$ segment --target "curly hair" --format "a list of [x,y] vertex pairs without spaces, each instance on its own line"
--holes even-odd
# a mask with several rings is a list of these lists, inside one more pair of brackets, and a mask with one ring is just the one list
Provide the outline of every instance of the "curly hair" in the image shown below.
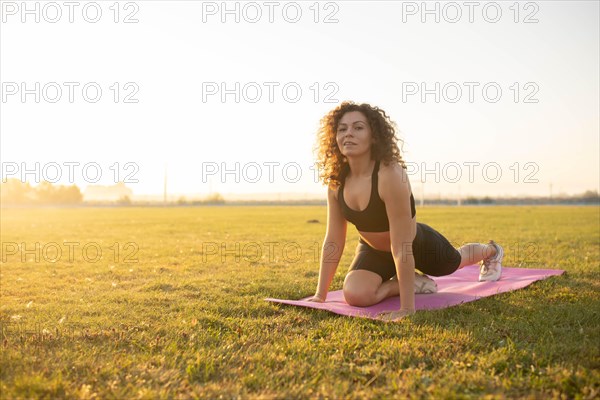
[[319,169],[319,177],[325,185],[336,187],[341,184],[342,175],[348,165],[346,157],[341,152],[336,142],[337,129],[339,122],[345,113],[353,111],[361,111],[367,119],[373,136],[374,142],[371,148],[371,159],[382,161],[387,165],[394,160],[407,169],[396,142],[400,140],[395,134],[397,127],[384,111],[375,106],[364,103],[360,104],[350,101],[345,101],[321,118],[320,125],[317,135],[317,142],[313,150],[317,155],[317,165]]

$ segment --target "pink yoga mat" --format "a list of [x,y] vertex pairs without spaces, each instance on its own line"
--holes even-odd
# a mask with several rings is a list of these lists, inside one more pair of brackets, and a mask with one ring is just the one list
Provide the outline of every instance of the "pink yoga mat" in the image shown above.
[[[450,275],[441,277],[430,277],[436,281],[438,288],[438,292],[433,294],[415,294],[415,305],[417,310],[440,309],[476,300],[499,293],[520,289],[536,281],[564,273],[564,270],[515,268],[503,267],[501,279],[494,282],[478,282],[479,265],[471,265],[463,268]],[[397,310],[400,308],[400,300],[399,296],[389,298],[375,305],[367,307],[357,307],[348,305],[345,301],[342,290],[328,292],[325,304],[303,301],[313,296],[309,296],[299,300],[291,300],[268,298],[264,300],[275,302],[326,310],[342,315],[375,319],[379,313]]]

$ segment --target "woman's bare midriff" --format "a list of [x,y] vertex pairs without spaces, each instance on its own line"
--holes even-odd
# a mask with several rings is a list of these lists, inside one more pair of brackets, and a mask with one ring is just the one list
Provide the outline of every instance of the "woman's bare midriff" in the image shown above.
[[366,232],[358,231],[363,240],[367,242],[371,247],[377,250],[391,252],[391,248],[390,233],[389,231],[383,232]]

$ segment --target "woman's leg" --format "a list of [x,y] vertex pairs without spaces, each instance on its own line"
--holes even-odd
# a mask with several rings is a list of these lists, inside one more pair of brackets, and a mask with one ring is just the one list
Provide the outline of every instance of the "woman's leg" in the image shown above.
[[397,281],[390,281],[390,277],[394,276],[396,272],[394,260],[391,253],[384,252],[373,249],[364,242],[359,241],[356,250],[354,259],[349,268],[343,284],[343,291],[344,297],[347,303],[354,306],[364,307],[379,303],[386,298],[399,295],[399,286]]
[[419,228],[415,239],[413,242],[413,254],[415,258],[415,266],[422,272],[427,275],[436,277],[449,275],[455,272],[459,267],[463,258],[460,252],[439,232],[427,224],[421,223],[417,223]]
[[493,245],[489,244],[475,243],[469,243],[461,246],[458,250],[461,255],[461,261],[458,269],[462,268],[465,266],[476,264],[485,259],[492,257],[496,254],[496,249]]
[[382,282],[382,278],[377,274],[371,271],[365,270],[352,270],[346,276],[344,281],[343,290],[344,298],[349,305],[361,307],[371,306],[380,302],[387,298],[399,295],[399,285],[397,280],[387,280]]
[[[399,286],[396,274],[390,279],[383,281],[381,276],[374,272],[368,270],[360,269],[358,270],[351,270],[346,276],[343,287],[344,291],[344,295],[347,303],[354,306],[364,307],[376,304],[384,300],[389,297],[399,296]],[[463,268],[464,266],[476,264],[481,260],[492,257],[496,254],[496,249],[492,244],[470,243],[462,246],[457,250],[461,255],[461,261],[458,269]]]

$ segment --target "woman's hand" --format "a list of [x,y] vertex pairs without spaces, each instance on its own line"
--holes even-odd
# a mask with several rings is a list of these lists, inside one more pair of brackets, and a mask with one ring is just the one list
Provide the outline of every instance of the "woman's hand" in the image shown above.
[[401,310],[389,312],[384,312],[377,315],[376,318],[383,321],[390,322],[396,322],[409,315],[415,314],[416,310],[407,310],[401,309]]
[[304,301],[313,302],[325,303],[325,299],[317,295],[315,295],[310,298]]

